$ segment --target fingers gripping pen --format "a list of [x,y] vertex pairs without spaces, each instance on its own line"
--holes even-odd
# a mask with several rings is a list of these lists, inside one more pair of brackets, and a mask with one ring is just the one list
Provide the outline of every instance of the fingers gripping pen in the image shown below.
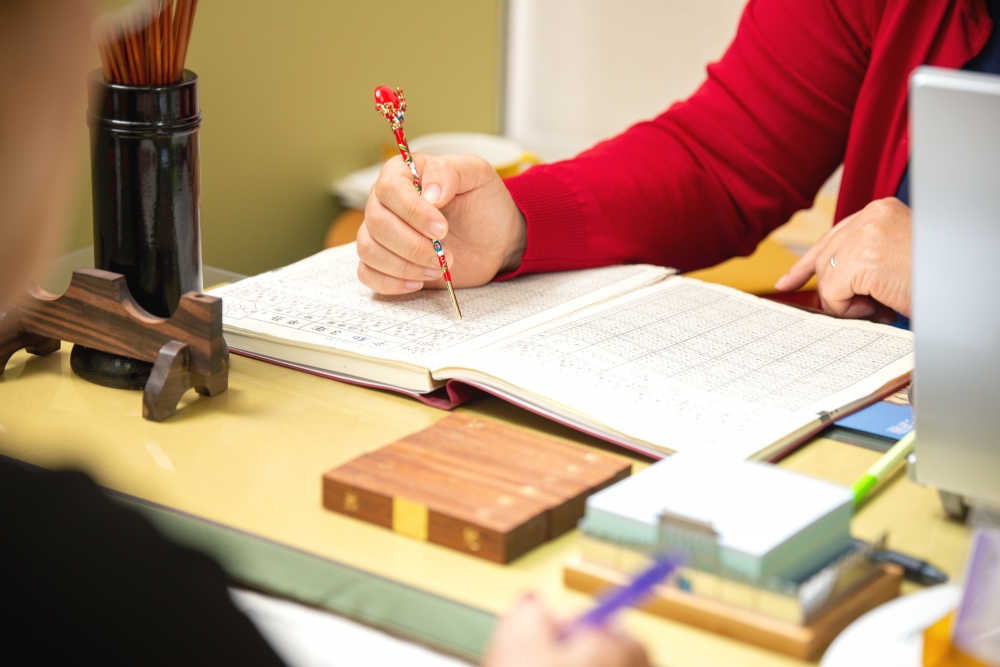
[[[413,184],[418,193],[422,192],[420,177],[414,163],[404,134],[403,125],[406,103],[402,88],[398,88],[394,91],[386,86],[378,86],[374,92],[376,110],[388,120],[396,139],[399,150],[413,177]],[[443,247],[440,240],[434,239],[432,244],[437,256],[445,283],[458,320],[463,319],[457,300]]]

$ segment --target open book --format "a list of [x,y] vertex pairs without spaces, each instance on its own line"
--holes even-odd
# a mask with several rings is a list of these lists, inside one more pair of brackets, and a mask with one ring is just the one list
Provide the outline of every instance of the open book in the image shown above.
[[812,314],[723,287],[675,275],[672,270],[645,265],[618,266],[524,277],[457,292],[466,319],[454,321],[446,292],[429,290],[403,296],[380,297],[358,282],[356,248],[351,244],[327,250],[292,265],[215,290],[224,302],[224,334],[232,351],[345,381],[407,393],[439,407],[451,407],[470,395],[470,385],[609,441],[657,457],[672,452],[698,450],[729,458],[770,458],[803,441],[830,421],[853,411],[906,384],[913,366],[913,335],[893,327]]

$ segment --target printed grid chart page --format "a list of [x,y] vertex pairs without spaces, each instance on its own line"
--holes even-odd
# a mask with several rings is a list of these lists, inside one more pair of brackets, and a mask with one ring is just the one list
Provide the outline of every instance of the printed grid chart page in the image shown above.
[[876,392],[887,383],[913,370],[912,334],[890,327],[811,314],[723,287],[681,277],[673,277],[616,301],[539,328],[456,361],[455,369],[443,369],[442,375],[461,375],[461,367],[489,375],[570,410],[574,414],[637,439],[675,451],[701,451],[734,458],[747,458],[816,420],[822,411],[831,412]]
[[360,283],[357,277],[358,260],[354,243],[324,251],[294,264],[215,290],[212,294],[223,297],[224,329],[312,348],[343,350],[371,357],[401,360],[432,369],[437,362],[468,352],[554,318],[661,280],[671,272],[667,269],[645,265],[615,266],[579,271],[528,276],[476,288],[455,290],[465,319],[456,321],[447,291],[425,289],[409,295],[380,296]]

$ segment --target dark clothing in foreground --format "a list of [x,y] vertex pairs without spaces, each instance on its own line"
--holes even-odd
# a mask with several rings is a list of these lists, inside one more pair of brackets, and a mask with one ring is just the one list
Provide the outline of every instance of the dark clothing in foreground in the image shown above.
[[70,472],[42,473],[0,460],[0,663],[7,665],[25,664],[178,665],[283,665],[249,620],[230,601],[223,571],[211,558],[168,541],[144,518],[109,499],[85,474]]

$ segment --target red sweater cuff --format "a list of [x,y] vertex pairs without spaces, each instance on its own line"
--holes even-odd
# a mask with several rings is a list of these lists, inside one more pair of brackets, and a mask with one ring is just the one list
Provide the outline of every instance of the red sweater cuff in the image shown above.
[[527,246],[519,267],[512,271],[497,275],[496,280],[504,280],[523,274],[564,270],[579,268],[580,258],[585,257],[587,241],[581,203],[573,187],[556,174],[557,165],[540,165],[531,168],[523,174],[509,178],[504,181],[514,201],[524,216],[527,224]]

